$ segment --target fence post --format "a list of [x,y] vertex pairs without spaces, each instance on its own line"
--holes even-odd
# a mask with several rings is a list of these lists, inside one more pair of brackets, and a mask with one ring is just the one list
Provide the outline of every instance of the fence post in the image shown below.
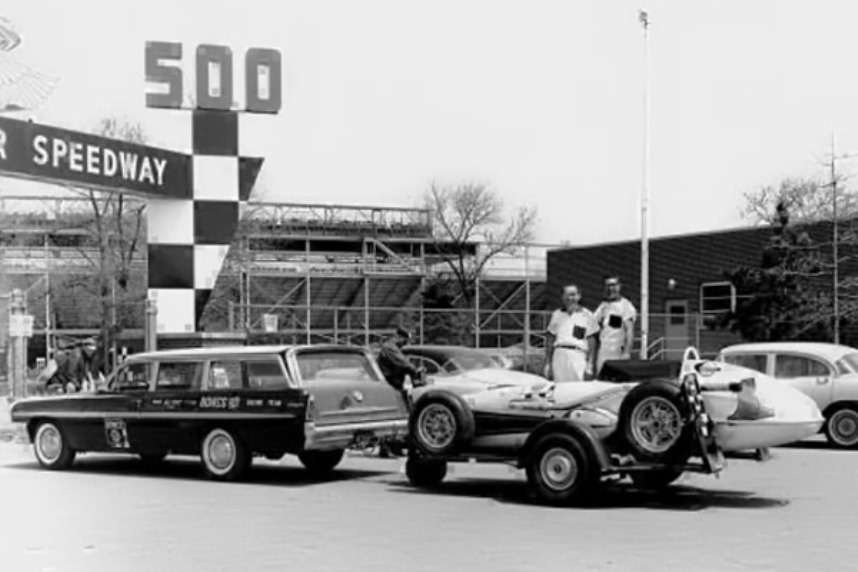
[[[27,347],[27,339],[22,331],[14,331],[10,337],[11,342],[9,370],[11,382],[11,394],[13,401],[26,397],[27,369],[26,365]],[[26,312],[26,305],[22,291],[15,288],[11,293],[10,304],[11,323],[16,321],[15,316],[23,316]]]

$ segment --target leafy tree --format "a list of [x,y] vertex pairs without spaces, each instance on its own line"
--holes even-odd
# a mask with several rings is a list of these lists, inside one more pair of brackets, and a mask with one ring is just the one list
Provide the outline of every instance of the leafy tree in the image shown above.
[[739,300],[736,311],[726,315],[721,323],[750,341],[807,340],[829,340],[831,335],[831,297],[820,279],[825,273],[825,262],[818,248],[804,229],[791,223],[787,205],[781,201],[776,207],[769,245],[764,248],[760,267],[741,266],[724,273],[736,288]]

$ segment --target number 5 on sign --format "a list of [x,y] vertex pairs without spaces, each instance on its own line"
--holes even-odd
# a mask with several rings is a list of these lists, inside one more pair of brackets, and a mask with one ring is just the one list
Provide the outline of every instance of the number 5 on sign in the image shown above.
[[[233,100],[233,60],[231,48],[225,46],[204,44],[197,47],[195,60],[196,70],[196,107],[209,110],[231,110]],[[245,108],[247,112],[262,113],[277,113],[281,107],[281,54],[275,49],[251,48],[245,54]],[[145,56],[146,82],[161,86],[161,91],[146,94],[146,107],[169,108],[181,108],[183,99],[182,71],[180,64],[182,57],[182,44],[170,42],[147,42]]]

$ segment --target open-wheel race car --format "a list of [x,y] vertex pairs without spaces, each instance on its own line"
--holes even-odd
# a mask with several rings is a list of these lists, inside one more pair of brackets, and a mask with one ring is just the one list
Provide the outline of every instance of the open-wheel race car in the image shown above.
[[554,384],[544,380],[528,388],[518,384],[468,388],[463,385],[430,385],[414,390],[410,426],[411,445],[405,471],[412,485],[426,487],[437,486],[447,474],[447,462],[466,461],[504,462],[525,469],[529,485],[541,501],[551,504],[579,504],[591,499],[605,479],[627,475],[639,486],[656,488],[669,485],[685,472],[716,474],[725,466],[724,453],[742,454],[800,440],[816,433],[824,420],[814,402],[801,393],[750,369],[701,359],[694,348],[687,349],[681,362],[675,362],[677,376],[651,378],[645,370],[639,379]]

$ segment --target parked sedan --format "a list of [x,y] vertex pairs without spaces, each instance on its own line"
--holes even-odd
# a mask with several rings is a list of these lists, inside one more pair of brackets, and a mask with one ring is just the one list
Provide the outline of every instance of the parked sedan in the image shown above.
[[768,374],[778,380],[803,392],[814,400],[825,417],[824,432],[831,445],[840,448],[858,448],[858,350],[851,347],[826,343],[796,342],[744,343],[727,347],[720,352],[719,360],[743,366]]

